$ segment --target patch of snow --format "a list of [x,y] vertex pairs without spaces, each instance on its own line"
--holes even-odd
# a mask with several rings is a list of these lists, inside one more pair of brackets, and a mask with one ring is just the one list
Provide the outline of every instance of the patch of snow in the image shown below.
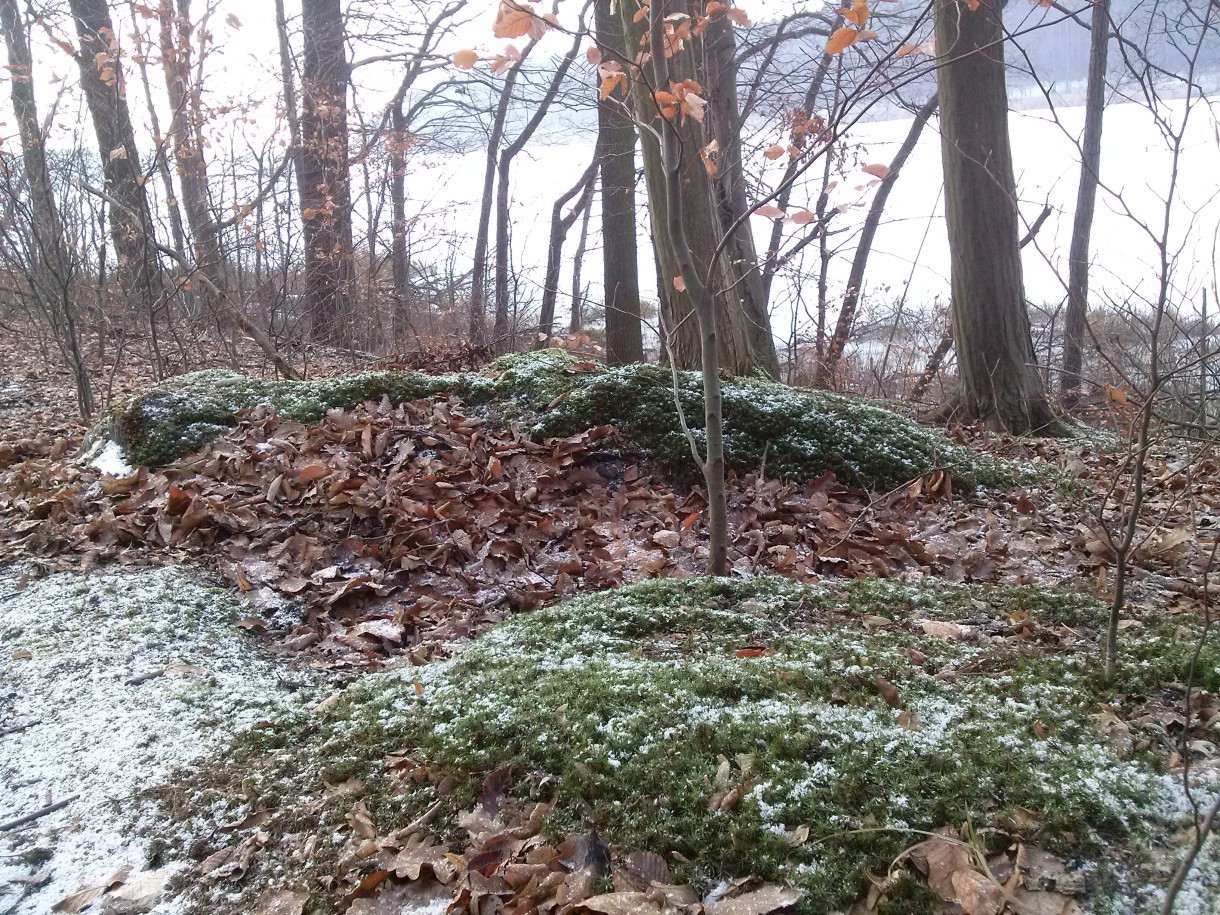
[[99,452],[90,462],[90,466],[95,467],[104,474],[118,477],[127,476],[134,472],[134,468],[126,461],[124,451],[118,443],[112,440],[107,440]]
[[[129,865],[133,874],[158,866],[176,870],[175,862],[148,862],[150,839],[174,829],[144,793],[166,783],[174,771],[212,752],[236,732],[317,698],[309,688],[294,693],[281,668],[260,654],[247,635],[231,625],[237,606],[226,592],[204,586],[179,567],[88,575],[60,574],[23,584],[19,568],[0,569],[0,786],[0,822],[6,822],[74,796],[64,808],[0,835],[0,909],[9,915],[47,913],[58,900]],[[174,912],[173,900],[161,900],[153,912]],[[26,880],[44,871],[46,881],[36,886]]]

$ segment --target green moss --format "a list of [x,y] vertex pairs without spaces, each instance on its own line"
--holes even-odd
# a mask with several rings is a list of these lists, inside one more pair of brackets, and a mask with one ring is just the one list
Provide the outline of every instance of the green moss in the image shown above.
[[[848,904],[922,831],[962,822],[1007,827],[1037,811],[1041,832],[1026,839],[1074,856],[1109,854],[1167,832],[1173,779],[1160,776],[1144,758],[1121,760],[1089,720],[1100,702],[1115,698],[1097,684],[1092,656],[1047,651],[1016,639],[948,640],[924,634],[919,619],[997,618],[1016,608],[1051,620],[1092,626],[1104,618],[1104,608],[1080,595],[1038,594],[1029,588],[860,584],[811,588],[778,578],[659,581],[581,597],[491,628],[454,661],[365,678],[308,728],[300,721],[281,724],[287,764],[334,782],[357,775],[364,783],[368,807],[382,831],[405,824],[436,799],[427,782],[404,789],[385,767],[384,753],[406,750],[429,772],[459,779],[436,829],[457,844],[465,837],[451,825],[493,769],[511,766],[517,800],[554,802],[546,829],[559,837],[589,818],[619,851],[642,849],[685,857],[675,876],[705,889],[721,879],[752,874],[801,887],[803,912],[825,912]],[[894,911],[921,911],[924,899],[913,885],[893,897]],[[890,708],[878,694],[877,676],[897,687],[903,709]],[[740,787],[741,802],[709,813],[712,795]],[[229,774],[259,764],[257,751],[221,766]],[[812,840],[793,846],[789,833],[807,826]],[[874,615],[897,624],[877,629]],[[911,650],[929,659],[916,665]]]
[[[199,447],[236,422],[238,411],[262,405],[273,406],[291,420],[316,421],[330,408],[347,408],[384,398],[396,402],[453,393],[503,420],[529,423],[537,435],[570,435],[597,425],[614,424],[622,431],[629,447],[678,477],[694,479],[699,473],[679,424],[671,374],[661,367],[640,365],[609,369],[577,361],[559,350],[502,356],[480,372],[434,377],[406,371],[368,372],[313,381],[293,382],[250,378],[218,369],[176,377],[116,407],[109,422],[135,462],[158,466]],[[803,483],[830,469],[846,484],[888,489],[939,467],[949,471],[959,486],[1008,482],[1029,472],[955,445],[936,430],[928,429],[866,401],[751,379],[735,379],[724,383],[725,448],[728,466],[741,474],[766,468],[771,475]],[[687,423],[701,441],[703,424],[702,383],[696,372],[679,373],[679,394]]]

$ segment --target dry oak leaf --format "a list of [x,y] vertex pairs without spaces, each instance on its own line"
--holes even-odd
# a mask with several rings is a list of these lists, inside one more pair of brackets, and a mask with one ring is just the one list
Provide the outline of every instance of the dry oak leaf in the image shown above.
[[599,65],[598,72],[601,78],[599,86],[599,100],[604,101],[613,92],[616,87],[625,95],[627,90],[627,82],[626,75],[617,61],[609,61]]
[[896,686],[878,675],[872,677],[879,692],[886,704],[894,708],[901,708],[902,704],[899,692]]
[[593,913],[598,915],[660,915],[664,910],[662,904],[645,892],[614,892],[588,898],[577,904],[573,911]]
[[444,884],[450,883],[457,875],[457,868],[444,846],[433,845],[427,840],[413,835],[402,850],[397,853],[387,866],[397,877],[414,881],[419,880],[424,867],[430,870],[437,880]]
[[463,70],[469,70],[478,62],[478,55],[475,51],[468,49],[463,49],[454,53],[451,58],[453,65],[457,68]]
[[1005,896],[1000,886],[976,870],[973,854],[966,844],[957,840],[951,827],[943,827],[944,838],[937,837],[918,844],[908,851],[912,860],[926,872],[928,885],[948,901],[957,901],[966,915],[999,915],[1005,905]]
[[766,204],[758,207],[753,210],[752,215],[759,216],[766,218],[785,218],[787,215],[783,209],[770,204]]
[[1022,915],[1081,915],[1082,910],[1079,904],[1072,898],[1055,892],[1028,890],[1023,887],[1017,887],[1015,894],[1015,898],[1019,904]]

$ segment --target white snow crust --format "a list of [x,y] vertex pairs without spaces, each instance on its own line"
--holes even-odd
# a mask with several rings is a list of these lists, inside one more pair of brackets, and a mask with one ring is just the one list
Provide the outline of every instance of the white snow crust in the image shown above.
[[[302,675],[280,670],[233,623],[235,605],[228,593],[202,585],[183,569],[175,567],[88,575],[62,574],[26,581],[20,568],[0,569],[0,822],[6,822],[75,795],[71,804],[22,828],[0,833],[0,911],[14,915],[40,915],[81,887],[102,882],[122,866],[131,866],[133,876],[149,869],[149,838],[175,828],[142,792],[165,783],[176,769],[201,759],[241,729],[309,701],[312,689],[290,692],[288,680]],[[173,900],[162,898],[151,911],[173,912]],[[105,911],[107,900],[98,898],[85,912]],[[174,862],[152,862],[169,874],[176,869]]]

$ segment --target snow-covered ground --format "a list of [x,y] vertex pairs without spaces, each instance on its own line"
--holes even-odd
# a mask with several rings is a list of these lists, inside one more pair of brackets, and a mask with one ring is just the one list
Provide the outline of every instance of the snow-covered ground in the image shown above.
[[0,569],[0,825],[64,800],[67,805],[26,825],[0,832],[0,910],[9,915],[41,915],[80,891],[82,895],[55,911],[72,911],[109,887],[108,899],[95,899],[89,911],[172,911],[172,903],[159,890],[176,868],[174,861],[148,861],[149,835],[170,829],[143,793],[166,782],[176,769],[199,760],[241,729],[311,699],[305,678],[262,656],[233,623],[235,604],[226,592],[205,586],[181,567],[30,578],[31,569]]

